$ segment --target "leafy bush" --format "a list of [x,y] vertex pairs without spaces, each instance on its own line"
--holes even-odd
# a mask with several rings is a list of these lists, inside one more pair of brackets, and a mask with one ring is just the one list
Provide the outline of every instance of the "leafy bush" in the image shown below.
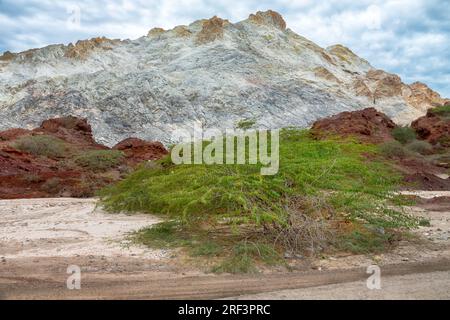
[[427,141],[415,140],[407,144],[406,148],[411,151],[414,152],[418,153],[423,155],[431,153],[433,150],[433,146],[429,143]]
[[[122,181],[101,191],[103,205],[110,211],[143,212],[164,215],[176,222],[176,226],[145,230],[140,236],[139,242],[148,244],[184,246],[191,242],[194,235],[198,236],[194,242],[210,241],[210,237],[201,236],[205,231],[202,226],[207,223],[209,235],[226,234],[229,240],[220,245],[226,248],[253,235],[255,242],[265,240],[283,250],[298,251],[311,248],[319,250],[327,245],[333,236],[345,231],[334,228],[341,223],[362,226],[375,226],[368,233],[378,228],[387,230],[404,227],[415,227],[418,223],[414,218],[390,207],[391,200],[398,199],[392,194],[402,179],[378,155],[378,147],[347,140],[313,140],[307,131],[283,130],[280,137],[280,169],[278,174],[273,176],[260,176],[261,165],[173,165],[169,157],[158,161],[159,166],[149,167],[142,166]],[[396,149],[405,150],[399,142],[395,142]],[[154,239],[160,239],[160,244],[154,243]]]
[[406,156],[407,155],[407,151],[403,145],[400,142],[396,141],[390,141],[384,143],[380,145],[380,152],[385,156],[389,158],[396,158],[394,157],[402,158]]
[[416,139],[416,133],[413,128],[404,126],[406,127],[397,127],[392,130],[392,136],[398,141],[403,144],[405,144],[412,141]]
[[93,151],[88,151],[75,157],[76,164],[94,171],[103,171],[114,167],[120,164],[124,156],[122,152],[117,150],[91,150]]
[[46,135],[37,135],[35,136],[25,136],[20,138],[15,142],[12,145],[15,149],[32,154],[37,156],[56,157],[63,157],[67,149],[64,141],[55,137]]

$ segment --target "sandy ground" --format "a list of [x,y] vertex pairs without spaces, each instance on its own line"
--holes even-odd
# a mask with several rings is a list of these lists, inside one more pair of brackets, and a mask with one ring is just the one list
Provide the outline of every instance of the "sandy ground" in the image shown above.
[[[431,226],[417,230],[417,240],[402,243],[394,250],[381,255],[334,256],[312,261],[299,261],[291,272],[276,270],[255,275],[211,275],[200,267],[181,263],[176,251],[154,250],[131,243],[126,239],[129,233],[159,221],[151,215],[138,215],[108,214],[97,208],[95,199],[33,199],[0,201],[0,299],[151,299],[221,298],[296,299],[304,298],[349,299],[392,299],[396,298],[449,299],[450,243],[450,212],[441,210],[433,211],[417,208],[410,208],[412,214],[430,218]],[[382,269],[383,287],[381,291],[368,291],[364,284],[367,278],[366,267],[375,263]],[[67,268],[71,265],[79,265],[82,271],[82,290],[67,290]],[[450,196],[449,192],[432,196]],[[429,193],[422,193],[423,197],[430,197]]]
[[158,222],[158,218],[148,215],[138,215],[108,214],[97,208],[95,199],[74,199],[63,198],[57,199],[0,200],[0,259],[12,259],[28,257],[67,257],[97,255],[108,257],[120,256],[124,257],[159,258],[165,255],[165,251],[151,250],[142,246],[131,245],[127,239],[126,234]]

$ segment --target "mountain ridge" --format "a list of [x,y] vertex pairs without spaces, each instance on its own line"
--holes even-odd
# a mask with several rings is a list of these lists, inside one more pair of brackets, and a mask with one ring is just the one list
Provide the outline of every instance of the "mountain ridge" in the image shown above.
[[339,45],[323,48],[290,30],[280,14],[270,10],[253,14],[245,21],[233,23],[216,16],[210,19],[198,20],[186,26],[179,26],[167,31],[160,28],[152,28],[146,36],[133,40],[112,40],[104,37],[78,41],[74,44],[49,46],[17,53],[5,52],[0,58],[0,110],[4,116],[0,123],[0,130],[16,127],[31,127],[48,118],[71,115],[86,117],[92,122],[95,138],[102,143],[112,145],[130,136],[172,143],[171,133],[177,129],[191,129],[195,126],[224,129],[236,127],[240,120],[253,119],[257,128],[306,127],[318,119],[345,111],[352,111],[372,107],[385,113],[398,123],[406,124],[425,114],[432,107],[447,103],[445,99],[422,83],[406,84],[396,75],[373,68],[368,61],[359,57],[346,47]]

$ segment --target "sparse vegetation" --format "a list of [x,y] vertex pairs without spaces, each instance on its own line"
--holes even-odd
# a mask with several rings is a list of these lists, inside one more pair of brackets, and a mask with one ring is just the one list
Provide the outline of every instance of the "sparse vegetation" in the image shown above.
[[392,130],[392,136],[398,141],[403,144],[409,143],[410,142],[416,139],[416,133],[414,129],[410,127],[405,126],[403,127],[397,127]]
[[238,129],[247,130],[252,128],[256,123],[256,121],[254,120],[242,120],[238,122],[237,127]]
[[64,141],[55,137],[46,135],[36,135],[34,136],[25,136],[20,138],[15,142],[12,145],[15,149],[32,154],[37,156],[56,157],[63,157],[67,149]]
[[409,151],[417,153],[423,155],[429,154],[433,151],[433,147],[429,142],[425,141],[417,140],[415,140],[406,145],[406,147]]
[[[402,211],[392,209],[390,203],[401,204],[401,198],[392,194],[401,179],[382,159],[376,146],[363,144],[350,140],[331,139],[318,141],[311,138],[308,131],[283,130],[280,139],[280,172],[274,176],[260,176],[260,165],[173,165],[168,157],[159,161],[159,165],[150,168],[143,166],[116,185],[104,189],[101,193],[103,203],[106,209],[111,211],[144,212],[162,215],[171,220],[152,228],[143,230],[134,237],[137,241],[154,247],[180,247],[191,248],[189,253],[209,252],[209,249],[191,249],[212,241],[223,250],[219,253],[212,249],[213,255],[222,257],[222,262],[214,271],[253,271],[251,262],[268,264],[268,259],[255,257],[254,251],[235,249],[236,245],[242,243],[257,243],[266,246],[264,250],[276,252],[279,257],[284,251],[315,254],[331,247],[350,249],[350,244],[376,250],[380,247],[379,241],[388,245],[397,229],[415,227],[419,222]],[[364,236],[349,237],[356,230]],[[382,229],[385,236],[379,238],[377,231]],[[378,239],[373,246],[370,237]],[[342,246],[345,241],[348,245]]]
[[124,156],[122,152],[117,150],[92,150],[81,154],[75,157],[75,163],[83,167],[85,167],[93,171],[103,171],[119,165],[122,160]]
[[445,118],[450,118],[450,105],[444,105],[446,106],[437,107],[433,109],[430,110],[431,113],[438,115]]
[[382,154],[388,158],[401,158],[405,157],[408,153],[405,147],[398,141],[389,141],[380,145],[380,150]]
[[61,182],[60,178],[56,177],[49,179],[43,183],[42,187],[41,187],[44,191],[55,194],[59,192],[61,188]]
[[41,182],[44,180],[39,175],[32,173],[27,173],[29,174],[25,174],[22,179],[28,183],[36,183]]
[[255,265],[255,261],[261,261],[267,265],[274,265],[282,263],[282,259],[279,254],[272,245],[259,242],[250,242],[244,241],[236,244],[232,249],[231,254],[227,257],[218,265],[212,269],[213,272],[222,273],[254,273],[258,271],[257,267]]

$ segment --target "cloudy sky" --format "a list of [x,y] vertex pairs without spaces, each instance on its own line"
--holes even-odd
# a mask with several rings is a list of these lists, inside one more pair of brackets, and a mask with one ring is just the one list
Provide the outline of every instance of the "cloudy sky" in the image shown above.
[[66,43],[97,36],[106,36],[112,38],[127,38],[134,39],[146,34],[149,29],[157,26],[167,29],[182,24],[188,24],[192,21],[217,15],[235,22],[245,19],[251,13],[261,10],[273,9],[281,13],[291,29],[324,47],[338,43],[346,45],[359,55],[370,61],[375,67],[399,74],[405,82],[423,81],[446,97],[450,97],[450,0],[331,0],[327,1],[303,0],[242,0],[234,2],[227,0],[167,0],[163,1],[149,0],[76,1],[46,0],[0,0],[0,52],[7,51],[15,52],[56,43]]

